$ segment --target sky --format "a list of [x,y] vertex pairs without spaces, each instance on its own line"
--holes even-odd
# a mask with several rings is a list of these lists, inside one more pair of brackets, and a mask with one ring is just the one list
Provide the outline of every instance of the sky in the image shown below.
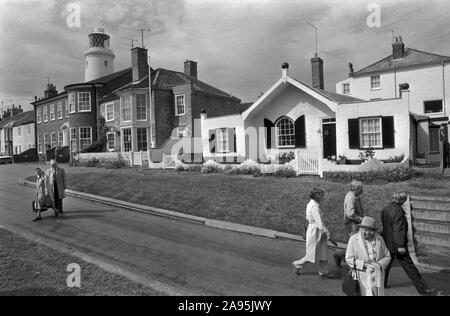
[[[32,109],[31,102],[35,96],[42,97],[48,76],[60,93],[67,84],[84,82],[84,53],[88,48],[88,34],[102,23],[111,37],[111,44],[116,56],[115,71],[130,67],[131,61],[130,49],[131,39],[141,39],[139,28],[152,30],[145,33],[144,42],[150,53],[152,67],[183,71],[183,64],[186,59],[198,61],[198,79],[236,96],[244,102],[253,102],[281,77],[281,63],[290,63],[289,75],[307,84],[311,83],[311,60],[315,52],[315,32],[308,22],[318,26],[318,54],[324,60],[325,90],[335,91],[336,83],[348,77],[348,63],[352,62],[356,71],[392,54],[392,29],[396,36],[401,35],[406,46],[444,55],[450,55],[450,18],[450,0],[371,0],[314,0],[117,0],[0,0],[0,99],[5,107],[13,104],[20,105],[27,110]],[[74,3],[80,7],[80,28],[67,23],[69,5]],[[379,24],[368,26],[367,19],[374,16],[373,5],[379,7]]]

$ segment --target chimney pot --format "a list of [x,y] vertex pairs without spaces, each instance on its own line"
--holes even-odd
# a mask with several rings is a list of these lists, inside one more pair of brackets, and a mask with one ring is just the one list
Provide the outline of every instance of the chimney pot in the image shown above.
[[197,71],[197,67],[198,63],[194,61],[190,60],[186,60],[184,63],[184,73],[189,76],[193,77],[197,79],[198,74]]
[[395,37],[395,40],[392,45],[393,51],[393,60],[401,59],[404,57],[405,53],[405,44],[404,44],[401,36]]
[[147,49],[139,47],[136,47],[131,50],[132,64],[132,78],[133,82],[136,82],[141,80],[146,76],[148,75],[148,68]]
[[311,59],[312,69],[312,85],[314,88],[323,90],[324,88],[324,76],[323,65],[323,61],[324,60],[319,57],[315,57]]

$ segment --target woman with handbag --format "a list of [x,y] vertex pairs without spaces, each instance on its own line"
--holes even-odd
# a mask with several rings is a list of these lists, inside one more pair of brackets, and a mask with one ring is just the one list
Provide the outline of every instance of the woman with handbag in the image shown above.
[[[359,227],[359,232],[351,237],[348,244],[346,254],[346,261],[351,269],[351,276],[358,281],[359,286],[360,296],[384,296],[384,279],[385,271],[391,259],[390,253],[385,244],[384,240],[376,233],[377,229],[375,219],[368,217],[364,217]],[[348,277],[344,282],[344,292],[350,283]]]
[[[50,184],[49,179],[45,172],[42,168],[36,168],[36,178],[37,176],[36,185],[36,193],[35,200],[33,203],[33,210],[36,214],[36,218],[32,221],[34,222],[42,220],[41,213],[45,211],[49,208],[54,208],[54,202],[52,198],[53,195],[53,191]],[[55,216],[57,216],[57,212],[55,210]]]
[[327,266],[328,262],[328,249],[327,242],[330,238],[330,234],[323,221],[323,213],[320,207],[320,205],[323,200],[326,192],[320,188],[315,188],[311,191],[310,196],[311,200],[307,206],[306,213],[306,218],[309,224],[306,233],[306,254],[303,258],[292,263],[295,272],[299,275],[306,264],[313,263],[319,263],[319,277],[335,278],[329,274]]

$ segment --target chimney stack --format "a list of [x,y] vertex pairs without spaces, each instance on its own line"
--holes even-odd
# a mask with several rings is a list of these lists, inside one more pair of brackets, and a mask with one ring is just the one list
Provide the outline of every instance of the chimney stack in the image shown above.
[[46,90],[44,92],[45,98],[50,98],[55,96],[59,93],[58,92],[53,84],[49,84],[46,86]]
[[186,60],[184,63],[184,73],[189,76],[193,77],[197,79],[197,62],[190,60]]
[[284,82],[288,81],[287,80],[289,68],[289,64],[286,62],[282,64],[282,77]]
[[141,81],[144,77],[148,75],[148,68],[149,68],[148,64],[147,49],[139,47],[136,47],[131,50],[132,64],[132,78],[133,82]]
[[311,59],[312,69],[312,85],[314,88],[323,90],[324,88],[324,77],[323,64],[323,60],[319,57],[315,57]]
[[405,53],[405,45],[402,40],[402,37],[400,36],[394,38],[394,42],[392,43],[393,51],[393,60],[401,59],[404,57]]

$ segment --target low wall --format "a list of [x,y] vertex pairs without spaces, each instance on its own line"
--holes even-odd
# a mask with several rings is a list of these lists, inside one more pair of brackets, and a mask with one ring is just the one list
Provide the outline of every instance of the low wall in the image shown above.
[[323,172],[361,172],[374,171],[388,168],[392,169],[402,167],[409,168],[409,157],[406,157],[402,162],[398,163],[384,163],[375,158],[367,161],[360,165],[339,165],[333,162],[326,160],[323,161]]
[[112,152],[108,152],[110,153],[81,153],[77,155],[79,159],[80,162],[86,162],[95,159],[97,159],[102,162],[107,161],[115,161],[121,159],[125,160],[126,161],[130,161],[130,153]]

